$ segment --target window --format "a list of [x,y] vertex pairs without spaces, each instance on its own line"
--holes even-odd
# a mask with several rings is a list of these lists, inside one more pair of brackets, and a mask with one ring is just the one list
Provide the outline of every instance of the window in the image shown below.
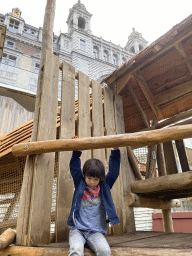
[[133,45],[130,49],[130,52],[135,54],[135,49]]
[[122,64],[126,62],[126,58],[124,56],[122,59]]
[[8,27],[9,32],[15,33],[16,34],[18,32],[19,22],[13,19],[10,19],[9,28]]
[[64,46],[67,50],[69,47],[69,41],[68,40],[64,40]]
[[85,51],[86,49],[86,42],[84,40],[80,39],[80,50]]
[[7,55],[3,54],[1,61],[0,66],[1,69],[5,69],[5,63]]
[[116,65],[117,65],[118,61],[118,56],[115,54],[113,54],[113,64]]
[[35,75],[35,78],[38,79],[39,70],[40,66],[39,64],[35,64],[35,73],[34,71]]
[[104,61],[108,62],[109,60],[109,54],[107,50],[104,50],[103,55]]
[[13,72],[14,70],[14,69],[16,62],[16,57],[12,56],[9,56],[5,54],[3,54],[1,61],[0,68],[6,70],[10,72]]
[[81,17],[79,17],[78,22],[78,27],[82,29],[85,29],[85,19]]
[[8,62],[7,71],[12,72],[14,71],[14,69],[16,62],[16,58],[12,56],[9,56]]
[[143,46],[139,44],[139,51],[143,50]]
[[13,43],[9,41],[8,40],[7,45],[9,48],[13,48],[14,44],[15,43]]
[[94,46],[93,49],[94,56],[95,58],[99,58],[99,48],[96,46]]

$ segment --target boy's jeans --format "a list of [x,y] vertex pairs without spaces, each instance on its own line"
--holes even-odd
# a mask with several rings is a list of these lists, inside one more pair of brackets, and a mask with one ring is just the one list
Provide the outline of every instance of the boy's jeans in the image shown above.
[[85,243],[87,243],[91,249],[95,252],[97,256],[110,256],[111,254],[110,248],[107,241],[104,236],[104,235],[98,232],[87,231],[74,229],[70,229],[69,237],[69,241],[70,247],[68,256],[83,256],[84,254],[84,247]]

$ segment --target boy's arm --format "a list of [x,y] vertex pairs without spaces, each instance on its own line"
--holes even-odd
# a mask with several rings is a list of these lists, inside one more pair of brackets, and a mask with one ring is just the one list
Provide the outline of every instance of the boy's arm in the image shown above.
[[80,157],[82,153],[81,151],[73,151],[73,152],[70,162],[70,171],[73,178],[75,187],[76,187],[76,186],[81,178],[82,178],[81,163]]
[[112,150],[110,155],[109,162],[109,171],[106,176],[106,181],[110,187],[111,189],[112,187],[119,175],[120,163],[120,150],[118,149],[115,150]]

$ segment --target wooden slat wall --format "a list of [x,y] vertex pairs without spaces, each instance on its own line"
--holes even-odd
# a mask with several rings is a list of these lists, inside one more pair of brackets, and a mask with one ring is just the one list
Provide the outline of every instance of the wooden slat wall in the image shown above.
[[[74,187],[72,178],[70,173],[69,166],[69,162],[73,153],[69,151],[70,152],[59,152],[58,174],[57,191],[56,221],[56,241],[59,242],[63,241],[68,240],[69,229],[66,223],[70,212],[73,195],[73,189]],[[60,128],[59,139],[69,139],[75,135],[75,68],[69,64],[63,61],[62,74],[61,102]]]

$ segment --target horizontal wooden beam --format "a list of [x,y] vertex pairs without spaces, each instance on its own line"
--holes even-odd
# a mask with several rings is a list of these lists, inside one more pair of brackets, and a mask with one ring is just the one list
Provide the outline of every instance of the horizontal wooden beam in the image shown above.
[[155,96],[154,97],[156,104],[156,105],[160,106],[159,105],[167,104],[166,103],[178,98],[188,93],[192,92],[192,81],[188,81],[188,82],[181,84],[170,89],[165,91],[165,92],[158,94]]
[[129,206],[134,207],[140,207],[156,209],[164,209],[164,210],[173,208],[182,206],[181,205],[180,200],[175,199],[173,200],[163,200],[156,198],[149,198],[141,196],[138,195],[133,193],[127,192],[128,204]]
[[189,172],[173,174],[171,175],[163,176],[159,177],[151,178],[144,180],[135,181],[131,183],[131,189],[133,193],[138,194],[142,194],[155,193],[163,191],[163,192],[173,190],[180,190],[190,188],[192,188],[192,171],[189,171]]
[[93,149],[118,147],[131,146],[141,147],[146,145],[150,145],[162,143],[173,140],[180,139],[188,138],[192,137],[192,125],[181,125],[183,126],[178,126],[171,128],[141,132],[113,135],[107,136],[93,137],[89,137],[74,139],[55,140],[45,141],[30,142],[26,143],[17,144],[12,147],[12,152],[15,156],[19,156],[39,154],[51,152],[65,151],[82,150]]

